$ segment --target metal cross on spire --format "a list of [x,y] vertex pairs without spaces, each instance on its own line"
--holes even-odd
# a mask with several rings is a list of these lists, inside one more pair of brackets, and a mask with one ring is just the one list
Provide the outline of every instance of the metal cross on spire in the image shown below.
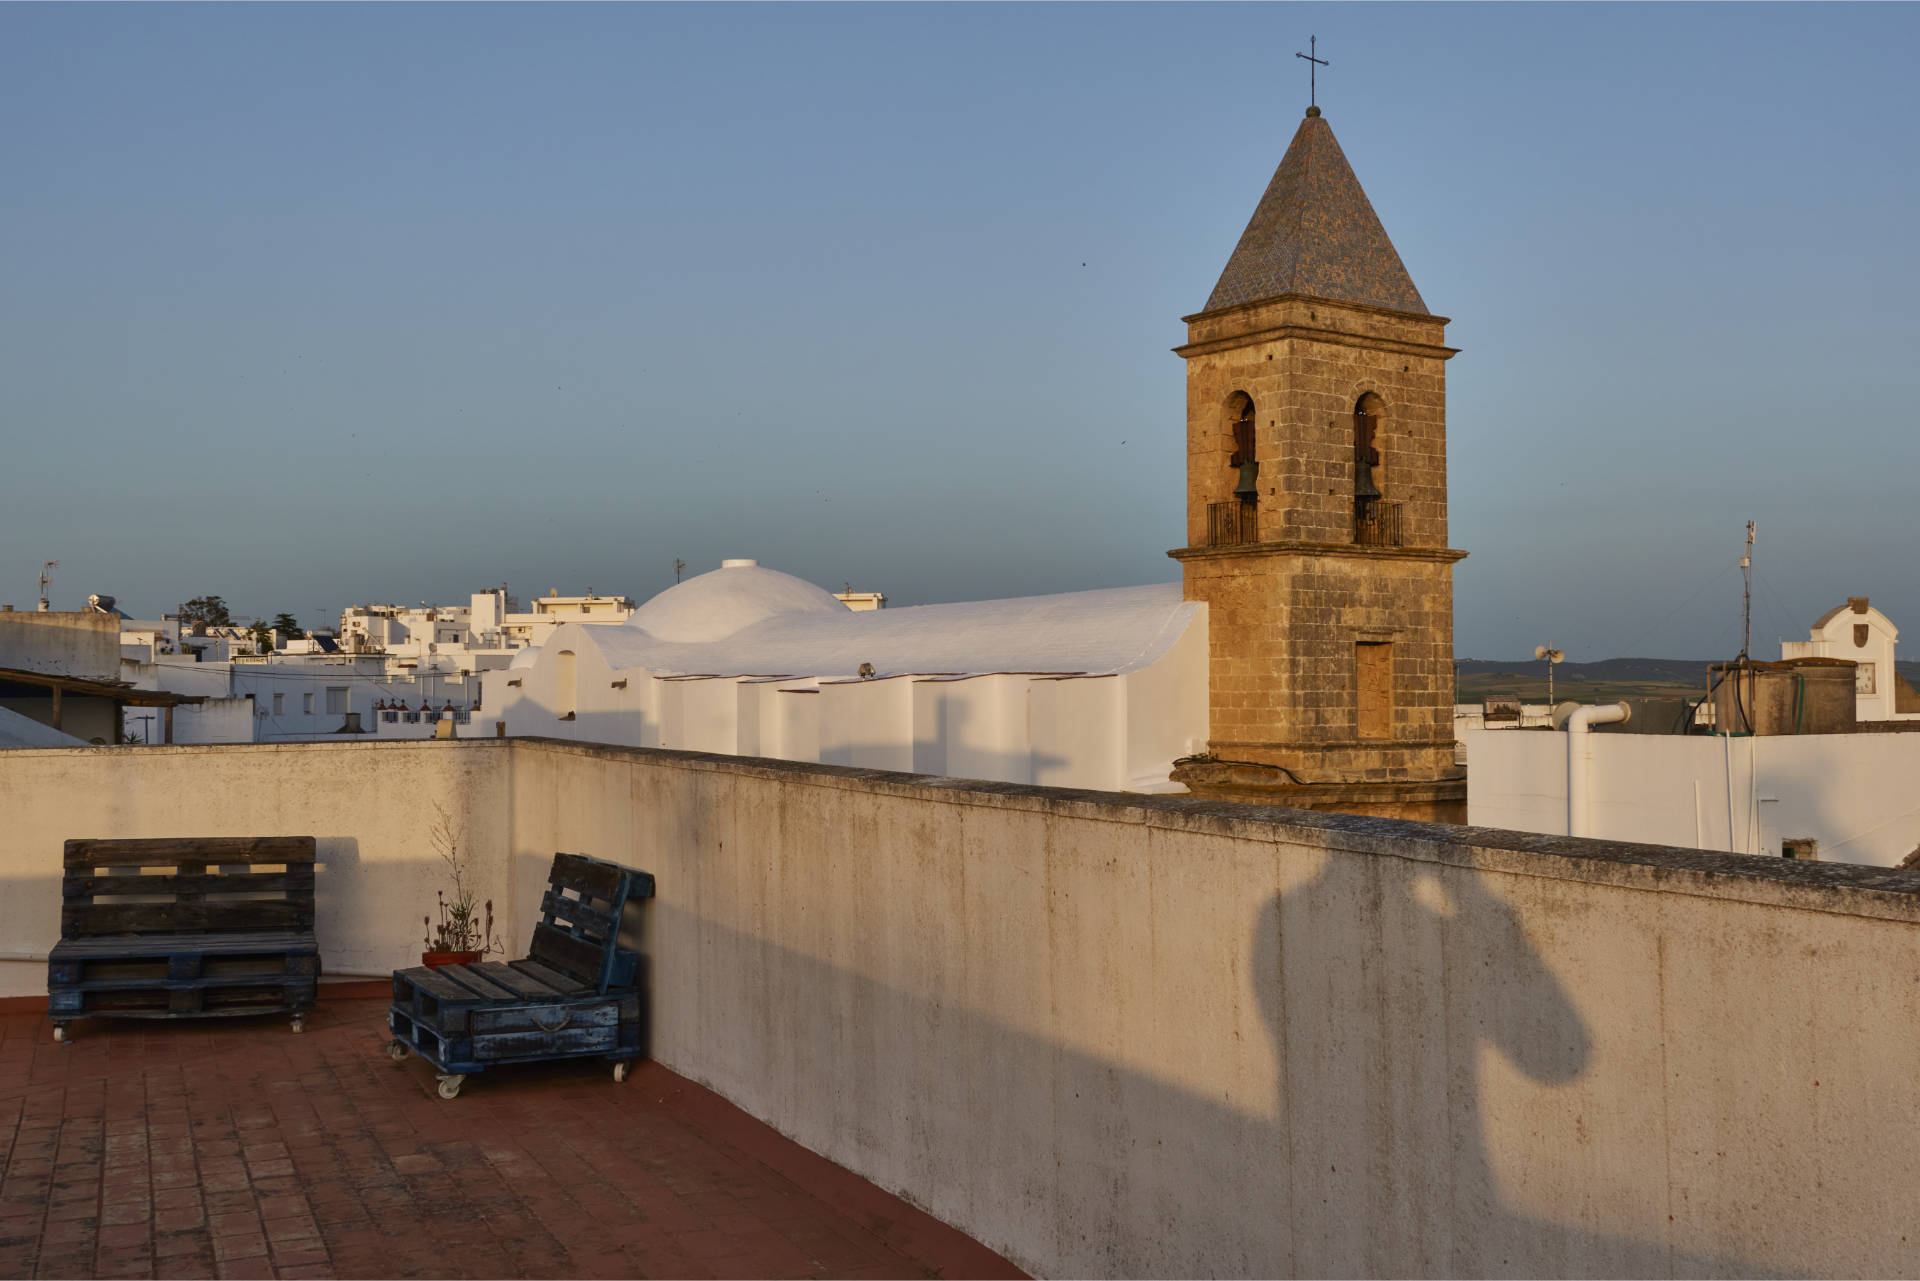
[[1316,97],[1317,91],[1315,80],[1318,66],[1330,66],[1330,61],[1317,59],[1317,36],[1310,35],[1310,53],[1296,53],[1296,57],[1310,61],[1310,107],[1317,107]]

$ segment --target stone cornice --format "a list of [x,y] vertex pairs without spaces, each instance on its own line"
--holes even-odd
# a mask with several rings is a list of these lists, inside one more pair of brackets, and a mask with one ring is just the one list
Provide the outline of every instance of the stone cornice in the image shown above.
[[1427,344],[1354,333],[1350,331],[1295,324],[1283,324],[1268,329],[1245,332],[1234,336],[1190,343],[1170,349],[1173,353],[1186,358],[1267,342],[1296,338],[1327,342],[1400,354],[1450,359],[1461,350],[1438,344]]
[[1428,324],[1437,324],[1443,327],[1450,322],[1450,318],[1421,312],[1413,312],[1357,302],[1322,298],[1307,294],[1291,293],[1252,301],[1210,311],[1204,311],[1180,318],[1186,324],[1244,313],[1279,302],[1296,301],[1339,309],[1345,309]]
[[[1435,739],[1390,739],[1358,738],[1307,740],[1247,740],[1209,739],[1209,748],[1267,750],[1308,750],[1316,752],[1335,750],[1355,750],[1384,751],[1444,748],[1451,750],[1457,741],[1449,736]],[[1241,766],[1258,769],[1279,769],[1285,767],[1259,762],[1211,759],[1202,763],[1220,766]]]
[[1300,541],[1271,541],[1215,547],[1191,547],[1169,550],[1166,555],[1178,561],[1274,556],[1333,556],[1408,560],[1450,564],[1465,558],[1469,553],[1463,550],[1439,548],[1380,547],[1341,543],[1331,544]]

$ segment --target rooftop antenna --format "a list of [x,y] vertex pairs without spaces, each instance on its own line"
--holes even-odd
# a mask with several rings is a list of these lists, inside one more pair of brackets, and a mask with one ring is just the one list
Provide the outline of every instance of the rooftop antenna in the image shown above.
[[1751,618],[1751,579],[1752,553],[1755,540],[1755,522],[1750,520],[1747,524],[1745,548],[1740,564],[1743,571],[1744,588],[1743,595],[1743,642],[1739,657],[1745,661],[1749,655]]
[[683,559],[676,557],[673,563],[676,577],[676,584],[681,583],[683,573],[686,563]]
[[1317,94],[1316,75],[1318,66],[1330,66],[1330,61],[1317,59],[1317,36],[1310,35],[1310,53],[1296,53],[1296,57],[1310,61],[1310,106],[1306,115],[1316,117],[1320,115],[1316,100]]
[[1536,659],[1545,661],[1548,665],[1549,691],[1548,706],[1550,715],[1554,706],[1553,693],[1553,665],[1562,662],[1565,656],[1563,651],[1541,645],[1535,648],[1534,655]]
[[52,580],[51,571],[57,569],[59,564],[58,560],[45,560],[38,579],[39,587],[39,598],[38,607],[40,612],[50,612],[50,604],[47,595],[47,590]]

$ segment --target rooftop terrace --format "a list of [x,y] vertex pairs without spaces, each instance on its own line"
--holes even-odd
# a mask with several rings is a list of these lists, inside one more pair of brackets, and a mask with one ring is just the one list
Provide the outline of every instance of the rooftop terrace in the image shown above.
[[921,1274],[1024,1270],[1038,1276],[1920,1276],[1904,1193],[1920,1183],[1920,1114],[1905,1104],[1920,1048],[1920,872],[743,758],[519,739],[0,751],[0,996],[35,997],[63,920],[63,843],[71,837],[312,836],[317,844],[316,925],[326,975],[371,982],[418,961],[424,913],[443,881],[433,838],[442,813],[459,825],[477,893],[495,904],[506,954],[524,955],[556,851],[587,853],[653,874],[657,892],[639,912],[651,1067],[618,1086],[600,1062],[487,1072],[442,1102],[426,1064],[385,1060],[379,1003],[330,994],[303,1037],[283,1023],[86,1024],[61,1048],[39,1014],[0,1017],[0,1276],[330,1270],[338,1275]]
[[1023,1275],[973,1240],[783,1137],[707,1090],[650,1061],[617,1086],[598,1059],[527,1066],[478,1076],[453,1103],[436,1097],[432,1069],[416,1058],[396,1065],[385,1056],[384,999],[324,999],[297,1038],[278,1017],[183,1022],[85,1021],[66,1045],[55,1045],[41,1013],[0,1014],[0,1277],[906,1277]]

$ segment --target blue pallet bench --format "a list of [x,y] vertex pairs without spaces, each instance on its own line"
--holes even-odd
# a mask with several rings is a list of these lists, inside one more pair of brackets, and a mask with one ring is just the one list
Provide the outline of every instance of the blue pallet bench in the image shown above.
[[315,838],[307,837],[218,838],[76,839],[64,843],[62,938],[49,955],[48,995],[55,1040],[65,1041],[72,1021],[99,1016],[173,1018],[289,1013],[296,1033],[315,1000],[321,965],[314,930]]
[[466,1077],[492,1066],[579,1057],[612,1059],[614,1080],[623,1081],[632,1061],[642,1056],[643,1004],[637,952],[621,945],[621,926],[629,904],[654,896],[653,876],[584,855],[556,853],[526,959],[394,971],[388,1053],[397,1063],[416,1053],[437,1068],[441,1098],[456,1098]]

